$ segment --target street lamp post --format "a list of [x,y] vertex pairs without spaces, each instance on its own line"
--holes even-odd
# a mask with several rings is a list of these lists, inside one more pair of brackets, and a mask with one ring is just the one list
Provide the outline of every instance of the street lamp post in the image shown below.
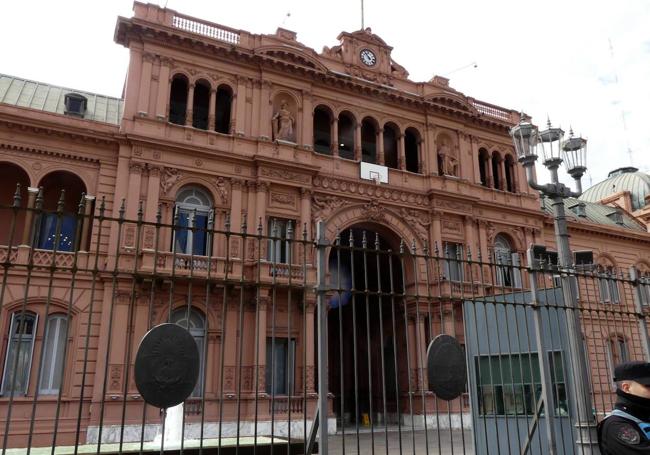
[[[586,140],[580,137],[574,137],[572,130],[568,139],[564,140],[564,130],[552,127],[549,120],[547,130],[540,131],[522,115],[521,122],[510,130],[520,163],[525,167],[529,186],[541,193],[552,201],[556,242],[558,251],[558,264],[562,273],[561,286],[566,310],[572,389],[576,392],[572,404],[577,441],[584,453],[599,454],[595,418],[592,411],[591,397],[588,388],[589,376],[583,343],[575,274],[570,273],[574,265],[569,242],[569,236],[565,212],[564,199],[571,197],[579,197],[582,192],[581,179],[586,170]],[[542,152],[544,166],[551,172],[551,184],[538,184],[535,177],[534,164],[538,157],[538,149]],[[576,193],[559,181],[558,169],[564,161],[567,172],[576,181]],[[547,405],[546,412],[553,412]]]

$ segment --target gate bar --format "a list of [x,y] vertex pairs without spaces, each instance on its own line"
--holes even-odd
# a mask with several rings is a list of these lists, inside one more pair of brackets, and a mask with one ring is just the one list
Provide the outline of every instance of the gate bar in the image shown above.
[[319,394],[318,403],[320,422],[321,420],[319,439],[319,453],[328,454],[328,449],[328,378],[327,363],[328,359],[327,344],[327,304],[325,295],[327,288],[325,279],[326,255],[327,242],[325,236],[325,224],[322,220],[317,223],[317,281],[316,285],[318,312],[318,390]]

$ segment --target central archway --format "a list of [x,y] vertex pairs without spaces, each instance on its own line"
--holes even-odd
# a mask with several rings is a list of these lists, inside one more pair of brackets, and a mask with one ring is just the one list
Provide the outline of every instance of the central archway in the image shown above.
[[375,427],[395,423],[399,418],[401,405],[398,397],[409,387],[406,383],[408,375],[406,356],[395,354],[406,350],[406,335],[402,302],[403,286],[403,265],[399,256],[388,251],[399,252],[400,237],[384,226],[364,223],[354,225],[341,233],[339,246],[332,246],[329,257],[329,281],[335,291],[329,301],[328,330],[328,349],[329,387],[334,396],[333,404],[339,425],[348,426],[361,425],[371,418]]

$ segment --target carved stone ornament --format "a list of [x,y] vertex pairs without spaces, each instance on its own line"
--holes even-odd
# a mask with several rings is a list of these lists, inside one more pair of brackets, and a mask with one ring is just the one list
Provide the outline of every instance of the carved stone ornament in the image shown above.
[[287,205],[294,206],[296,201],[296,197],[292,194],[275,192],[270,192],[270,198],[271,202],[282,205]]
[[163,172],[161,174],[160,182],[162,195],[166,195],[171,187],[180,179],[182,175],[178,169],[165,167]]
[[312,217],[316,220],[327,220],[334,211],[346,204],[344,199],[334,196],[316,194],[312,194]]
[[229,193],[227,183],[225,178],[221,177],[214,178],[214,183],[216,191],[223,205],[224,204],[228,204],[229,200]]
[[379,221],[384,219],[384,209],[380,203],[375,200],[373,200],[363,205],[364,212],[367,214],[368,219],[375,221]]
[[275,140],[283,140],[293,142],[295,142],[295,137],[294,130],[295,120],[292,114],[289,110],[286,102],[283,101],[280,105],[280,107],[274,115],[272,119],[273,133]]
[[309,183],[311,178],[307,175],[294,172],[285,169],[267,168],[265,167],[260,170],[262,176],[269,177],[281,180],[285,180],[303,183]]
[[427,214],[423,212],[419,212],[411,209],[401,208],[400,213],[401,217],[405,220],[408,225],[415,230],[418,236],[423,243],[427,241],[428,237],[428,230],[431,222]]

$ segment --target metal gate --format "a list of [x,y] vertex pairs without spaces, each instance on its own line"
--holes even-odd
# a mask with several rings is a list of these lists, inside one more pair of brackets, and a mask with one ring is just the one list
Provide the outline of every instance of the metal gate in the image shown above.
[[[400,239],[375,222],[341,231],[318,222],[313,239],[309,227],[281,221],[244,220],[241,226],[231,226],[227,215],[177,212],[172,222],[145,222],[141,208],[135,219],[126,219],[124,207],[109,211],[103,201],[82,200],[76,213],[65,213],[63,195],[56,211],[45,211],[39,195],[33,208],[24,208],[18,191],[13,207],[2,207],[0,315],[2,379],[0,405],[3,453],[105,453],[179,451],[229,453],[305,453],[310,450],[332,453],[589,453],[594,444],[594,425],[611,409],[614,397],[612,366],[620,361],[648,358],[646,307],[650,298],[650,281],[635,269],[624,271],[588,262],[566,269],[558,268],[553,254],[539,248],[529,250],[528,257],[502,248],[474,250],[458,244],[419,246],[415,239]],[[133,366],[139,342],[150,327],[169,321],[187,327],[201,353],[200,377],[195,389],[182,406],[162,412],[143,402],[135,385]],[[465,351],[467,382],[464,393],[448,402],[431,391],[427,368],[427,347],[440,333],[454,337]]]

